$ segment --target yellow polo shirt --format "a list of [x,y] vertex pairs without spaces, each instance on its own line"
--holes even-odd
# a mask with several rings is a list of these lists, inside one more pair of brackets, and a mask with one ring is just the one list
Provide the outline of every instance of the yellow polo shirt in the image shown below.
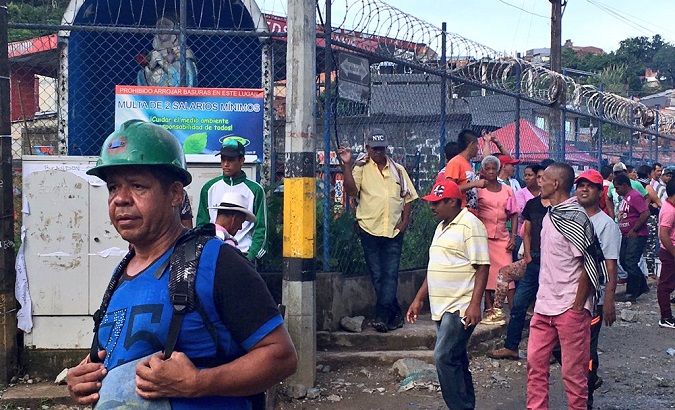
[[385,166],[381,173],[375,161],[368,161],[364,166],[355,166],[353,170],[353,176],[359,195],[359,203],[356,210],[356,217],[360,227],[370,235],[391,238],[395,237],[399,232],[395,227],[401,218],[402,212],[405,204],[418,198],[418,195],[406,171],[402,166],[397,164],[410,192],[403,199],[400,193],[401,187],[392,173],[398,171],[389,169],[389,161]]
[[464,316],[471,300],[475,281],[475,270],[473,265],[490,265],[486,228],[478,218],[464,208],[444,229],[442,221],[437,227],[429,251],[429,259],[427,277],[432,320],[439,321],[445,312],[459,312],[460,317]]

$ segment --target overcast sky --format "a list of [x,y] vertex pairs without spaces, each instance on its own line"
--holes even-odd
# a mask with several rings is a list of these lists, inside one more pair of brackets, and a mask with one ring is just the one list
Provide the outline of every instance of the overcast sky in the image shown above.
[[[452,32],[500,51],[505,51],[510,54],[516,51],[524,53],[528,49],[550,46],[550,25],[551,3],[547,0],[385,0],[385,2],[407,13],[440,27],[442,22],[447,22],[448,31]],[[668,42],[675,45],[675,0],[651,0],[647,1],[625,0],[568,0],[562,21],[562,40],[571,39],[575,45],[600,47],[607,52],[618,49],[620,41],[628,37],[661,35]],[[604,6],[610,11],[604,10],[592,3]]]
[[[334,19],[345,10],[347,3],[358,7],[362,4],[370,6],[382,1],[420,19],[440,28],[443,21],[448,23],[448,31],[510,55],[535,48],[550,47],[550,23],[551,5],[549,0],[332,0]],[[608,52],[618,49],[620,41],[629,37],[661,35],[666,41],[675,44],[675,0],[569,0],[562,21],[562,40],[571,39],[576,46],[597,46]],[[258,4],[263,10],[285,15],[287,10],[286,0],[258,0]],[[322,5],[326,0],[318,0]],[[351,15],[357,7],[352,7]]]

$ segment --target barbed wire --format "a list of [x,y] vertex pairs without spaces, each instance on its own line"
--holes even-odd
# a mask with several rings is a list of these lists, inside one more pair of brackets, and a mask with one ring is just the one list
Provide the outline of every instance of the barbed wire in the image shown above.
[[[518,92],[547,104],[562,102],[569,108],[624,125],[641,128],[675,136],[675,115],[658,111],[638,101],[603,91],[592,85],[581,84],[574,78],[522,59],[506,55],[486,46],[454,33],[445,33],[447,72],[457,77],[511,93]],[[441,29],[427,22],[410,15],[380,0],[332,0],[332,15],[342,15],[341,19],[333,19],[334,32],[333,39],[381,55],[389,54],[394,57],[425,66],[439,67],[443,36]],[[390,45],[391,49],[374,47],[374,41]],[[659,116],[659,130],[653,130],[657,115]],[[325,6],[319,1],[319,9]]]
[[[404,12],[382,0],[331,0],[333,40],[381,57],[381,61],[391,58],[403,60],[417,67],[439,69],[457,78],[488,86],[495,90],[521,94],[544,104],[564,103],[566,107],[623,125],[675,135],[675,115],[655,110],[638,101],[600,90],[595,86],[582,84],[576,79],[522,59],[505,54],[455,33],[445,32],[430,23]],[[93,5],[81,0],[53,0],[51,11],[64,10],[61,24],[73,24],[154,27],[160,18],[178,10],[179,0],[132,2],[128,4],[110,0],[102,0]],[[280,14],[285,17],[287,4],[279,0],[241,0],[230,2],[215,0],[188,3],[188,28],[236,29],[274,32],[284,28],[269,23],[261,10]],[[30,7],[45,6],[45,0],[28,0],[17,4],[10,10],[13,18],[28,12]],[[318,23],[323,24],[322,18],[326,15],[326,2],[318,0]],[[446,66],[442,68],[441,53],[445,38]],[[653,127],[659,115],[659,130]]]

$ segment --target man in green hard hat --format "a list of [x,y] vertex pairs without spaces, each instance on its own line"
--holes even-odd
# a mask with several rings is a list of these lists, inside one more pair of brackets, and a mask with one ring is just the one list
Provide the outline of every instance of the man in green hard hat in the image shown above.
[[174,136],[162,127],[134,119],[125,123],[105,140],[97,166],[86,172],[107,181],[109,215],[111,222],[122,238],[134,246],[115,271],[99,311],[95,316],[95,335],[92,351],[79,365],[70,369],[67,378],[70,395],[80,404],[96,404],[101,408],[251,409],[251,399],[247,396],[259,393],[294,373],[297,361],[295,351],[278,309],[265,284],[249,262],[237,250],[218,239],[203,236],[194,278],[194,294],[198,307],[186,313],[176,327],[173,322],[177,303],[171,296],[169,280],[174,281],[177,273],[187,272],[187,268],[174,264],[174,252],[181,256],[178,245],[191,233],[181,225],[179,213],[184,186],[191,182],[181,146]]

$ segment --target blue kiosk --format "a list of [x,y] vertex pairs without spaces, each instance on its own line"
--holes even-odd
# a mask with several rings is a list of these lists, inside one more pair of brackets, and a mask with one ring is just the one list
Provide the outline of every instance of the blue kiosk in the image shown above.
[[[60,86],[59,137],[70,155],[98,155],[102,142],[113,129],[115,122],[115,85],[155,85],[180,86],[181,53],[178,34],[168,31],[179,27],[179,1],[155,0],[72,0],[64,14],[63,25],[78,25],[78,30],[60,32]],[[262,60],[263,56],[262,38],[258,36],[217,33],[213,30],[233,31],[268,32],[267,23],[254,0],[187,0],[187,29],[199,31],[186,36],[186,86],[212,88],[263,88]],[[100,31],[101,26],[111,27],[109,31]],[[165,30],[157,34],[156,28]]]

